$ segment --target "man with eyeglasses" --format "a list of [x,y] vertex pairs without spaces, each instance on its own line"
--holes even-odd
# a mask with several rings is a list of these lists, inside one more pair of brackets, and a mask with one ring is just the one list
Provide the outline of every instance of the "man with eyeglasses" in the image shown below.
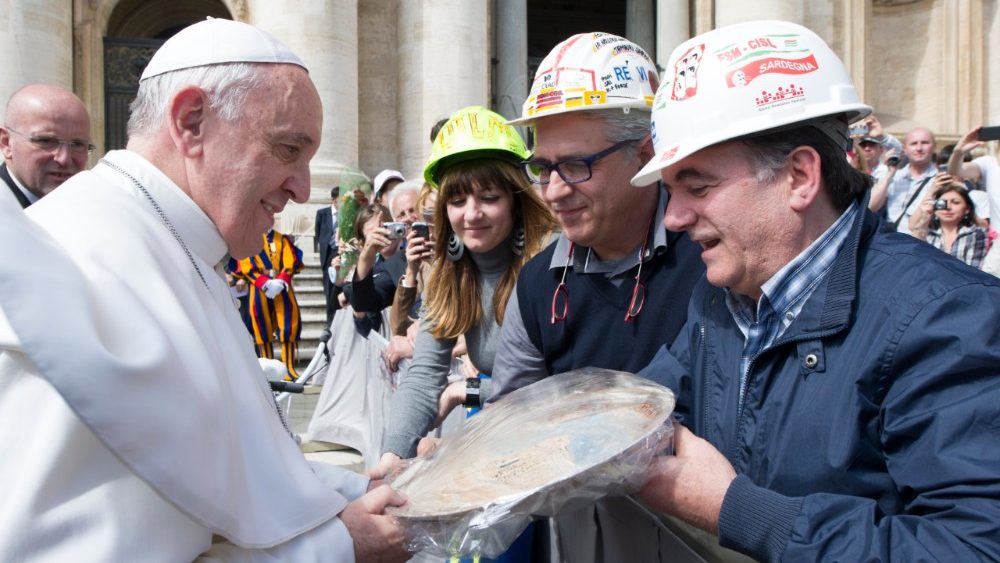
[[[563,228],[559,238],[523,267],[506,309],[494,368],[492,402],[513,390],[558,373],[587,366],[637,372],[650,361],[660,346],[671,342],[684,323],[690,292],[704,270],[695,246],[684,235],[668,232],[661,223],[668,196],[655,181],[637,189],[630,186],[630,178],[653,156],[649,130],[651,101],[658,82],[656,67],[640,47],[620,37],[602,33],[576,34],[555,47],[539,67],[521,118],[511,122],[535,127],[536,150],[522,166]],[[638,507],[618,497],[559,515],[554,521],[560,558],[570,561],[658,561],[674,540]]]
[[33,84],[24,87],[13,94],[7,103],[4,126],[0,128],[0,145],[5,161],[0,168],[0,176],[24,209],[49,193],[86,166],[88,158],[94,149],[91,141],[89,116],[83,102],[74,94],[58,86],[42,84]]

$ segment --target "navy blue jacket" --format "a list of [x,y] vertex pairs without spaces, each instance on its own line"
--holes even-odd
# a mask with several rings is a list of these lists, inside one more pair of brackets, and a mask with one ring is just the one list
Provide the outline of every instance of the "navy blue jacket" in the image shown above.
[[736,421],[740,357],[744,339],[725,304],[724,292],[703,280],[694,291],[686,324],[670,352],[662,349],[643,373],[678,392],[677,413],[682,422],[721,451],[739,474],[726,493],[719,520],[719,543],[766,561],[972,561],[1000,557],[1000,282],[909,236],[878,231],[879,220],[868,211],[859,216],[830,273],[780,339],[751,360],[743,417]]

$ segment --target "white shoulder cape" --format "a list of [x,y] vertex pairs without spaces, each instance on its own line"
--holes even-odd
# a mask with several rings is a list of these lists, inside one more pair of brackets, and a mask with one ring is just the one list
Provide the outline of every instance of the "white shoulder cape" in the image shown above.
[[[225,243],[207,216],[163,174],[137,154],[118,150],[105,157],[135,176],[158,202],[192,253],[190,259],[143,195],[124,176],[102,164],[79,174],[24,213],[10,197],[0,197],[0,264],[0,307],[30,360],[84,422],[134,473],[192,518],[241,547],[271,547],[311,529],[338,514],[348,501],[320,483],[277,417],[249,337],[217,266],[225,255]],[[192,258],[205,278],[204,284],[192,265]]]

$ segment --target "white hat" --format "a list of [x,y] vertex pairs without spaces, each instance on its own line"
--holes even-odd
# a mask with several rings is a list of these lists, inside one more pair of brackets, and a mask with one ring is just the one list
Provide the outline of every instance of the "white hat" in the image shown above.
[[659,80],[655,65],[642,48],[622,37],[602,32],[575,34],[553,48],[538,67],[531,89],[523,105],[521,117],[507,122],[511,125],[532,125],[534,120],[540,117],[568,112],[601,109],[626,108],[650,110]]
[[166,41],[154,55],[141,75],[140,81],[169,72],[207,65],[230,63],[276,63],[295,64],[307,70],[303,62],[288,47],[273,36],[251,25],[226,19],[210,18],[185,28]]
[[378,173],[375,177],[373,183],[374,194],[377,198],[379,196],[384,186],[389,180],[396,179],[400,181],[405,181],[405,179],[399,171],[387,169]]
[[730,140],[805,123],[812,125],[840,144],[849,141],[846,124],[867,116],[873,110],[860,101],[852,80],[844,65],[828,45],[811,30],[793,23],[778,21],[753,21],[718,28],[690,39],[676,48],[670,57],[653,105],[651,128],[655,157],[631,180],[634,186],[645,186],[657,180],[663,169],[704,148]]

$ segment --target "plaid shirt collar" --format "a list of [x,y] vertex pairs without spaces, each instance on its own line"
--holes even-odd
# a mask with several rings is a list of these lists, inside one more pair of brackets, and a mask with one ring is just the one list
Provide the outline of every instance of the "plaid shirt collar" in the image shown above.
[[[810,296],[830,271],[860,209],[860,205],[856,200],[827,230],[806,249],[762,285],[762,295],[759,302],[726,289],[726,303],[737,325],[746,338],[741,363],[741,380],[745,378],[753,358],[776,341],[797,316]],[[741,384],[741,403],[743,389]]]

